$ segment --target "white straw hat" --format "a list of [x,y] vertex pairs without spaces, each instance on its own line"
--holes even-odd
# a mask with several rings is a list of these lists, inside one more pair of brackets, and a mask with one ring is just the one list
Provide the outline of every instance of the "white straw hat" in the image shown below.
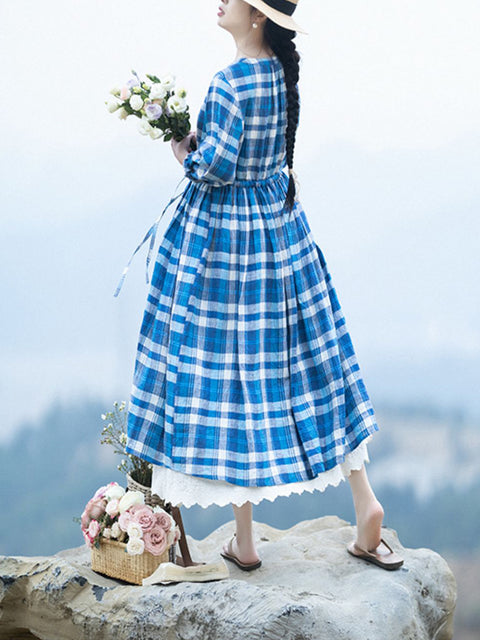
[[249,4],[262,12],[271,20],[280,26],[292,30],[297,31],[301,33],[308,34],[302,27],[295,22],[291,16],[295,10],[299,0],[244,0]]

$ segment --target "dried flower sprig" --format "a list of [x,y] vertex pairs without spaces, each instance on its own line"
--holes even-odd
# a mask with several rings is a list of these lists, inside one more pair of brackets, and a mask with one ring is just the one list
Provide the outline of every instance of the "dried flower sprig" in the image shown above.
[[107,423],[102,430],[102,438],[100,442],[103,444],[111,444],[114,448],[114,452],[123,456],[119,465],[117,465],[118,470],[129,475],[142,485],[151,486],[152,473],[153,465],[150,463],[124,450],[127,440],[127,431],[128,411],[126,408],[126,401],[119,402],[114,400],[113,406],[113,410],[102,414],[102,420]]

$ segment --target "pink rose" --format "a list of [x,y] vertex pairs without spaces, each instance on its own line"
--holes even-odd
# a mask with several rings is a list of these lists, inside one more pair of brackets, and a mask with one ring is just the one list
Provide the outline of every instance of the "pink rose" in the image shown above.
[[81,516],[81,526],[82,530],[86,530],[87,529],[91,519],[88,514],[86,510],[85,508]]
[[[93,503],[94,499],[95,498],[91,498],[87,503],[82,514],[82,524],[83,528],[87,529],[90,519],[91,519],[90,514],[90,508]],[[83,521],[83,519],[85,521],[85,525]]]
[[175,528],[174,539],[174,543],[177,543],[178,541],[181,537],[181,533],[179,528]]
[[91,519],[97,520],[101,518],[105,512],[107,501],[104,499],[94,499],[94,500],[87,510],[87,512]]
[[97,536],[100,531],[100,527],[99,523],[95,520],[91,520],[91,521],[88,528],[88,535],[93,539]]
[[121,514],[120,515],[118,519],[118,523],[121,530],[126,532],[127,530],[132,517],[132,515],[128,509]]
[[170,531],[172,524],[172,522],[170,516],[165,512],[156,512],[154,514],[156,521],[157,525],[163,528],[166,532]]
[[141,509],[144,509],[146,505],[145,504],[135,503],[128,508],[128,511],[132,514]]
[[104,498],[107,487],[107,485],[105,486],[103,486],[98,489],[97,490],[93,497],[93,501],[94,500],[98,498]]
[[[123,531],[127,531],[129,523],[132,521],[141,524],[139,520],[135,517],[137,512],[146,510],[150,511],[150,507],[148,505],[137,503],[132,505],[119,516],[118,522],[120,527]],[[148,526],[146,522],[145,521],[145,526]],[[152,520],[152,527],[154,523]],[[142,525],[142,530],[144,529]]]
[[85,543],[90,547],[94,546],[90,537],[86,531],[82,528],[82,532],[84,539]]
[[107,500],[91,498],[86,505],[81,517],[81,524],[82,528],[86,530],[88,528],[89,524],[92,519],[99,519],[105,513],[106,501]]
[[147,551],[155,555],[160,555],[164,552],[167,547],[167,535],[164,528],[157,524],[150,530],[144,533],[143,539],[145,551]]
[[137,510],[133,513],[131,521],[138,523],[141,527],[144,533],[151,530],[156,523],[155,515],[151,508],[147,505],[139,505],[143,508]]

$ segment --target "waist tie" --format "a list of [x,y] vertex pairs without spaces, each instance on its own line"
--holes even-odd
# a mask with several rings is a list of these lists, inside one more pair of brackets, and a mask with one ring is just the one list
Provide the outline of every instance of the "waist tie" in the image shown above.
[[[131,262],[136,253],[143,245],[149,237],[151,237],[150,244],[146,258],[146,283],[149,283],[148,269],[157,231],[158,224],[163,215],[168,208],[176,199],[184,194],[185,189],[178,194],[172,197],[161,213],[150,227],[143,239],[134,251],[123,271],[118,285],[113,296],[117,297],[121,289]],[[183,176],[177,185],[176,190],[183,180],[187,179],[187,176]]]

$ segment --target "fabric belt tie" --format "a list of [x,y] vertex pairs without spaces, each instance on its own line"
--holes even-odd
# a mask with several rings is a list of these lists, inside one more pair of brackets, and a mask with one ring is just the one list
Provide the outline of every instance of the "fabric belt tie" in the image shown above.
[[[149,283],[148,269],[150,263],[151,255],[155,242],[155,238],[159,222],[167,209],[176,199],[183,195],[184,191],[172,197],[161,213],[151,226],[143,239],[134,251],[123,271],[118,285],[113,296],[117,297],[121,289],[131,262],[133,258],[138,251],[148,239],[151,236],[150,244],[146,258],[146,283]],[[182,181],[188,179],[187,176],[183,176],[177,185],[175,192]]]

